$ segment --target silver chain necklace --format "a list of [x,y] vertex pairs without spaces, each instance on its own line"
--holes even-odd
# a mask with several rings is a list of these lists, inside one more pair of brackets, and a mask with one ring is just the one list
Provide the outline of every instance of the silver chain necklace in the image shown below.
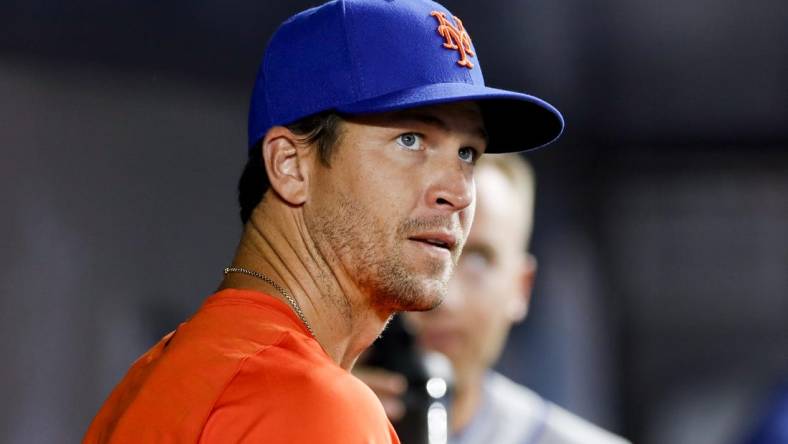
[[287,290],[279,285],[271,278],[259,272],[239,267],[228,267],[224,269],[224,274],[226,275],[230,273],[240,273],[255,277],[262,280],[270,285],[278,291],[288,302],[314,339],[315,335],[298,302],[290,294]]

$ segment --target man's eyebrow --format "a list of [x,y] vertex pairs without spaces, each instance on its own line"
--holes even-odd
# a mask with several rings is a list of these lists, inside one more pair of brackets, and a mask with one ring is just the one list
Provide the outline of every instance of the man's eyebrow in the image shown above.
[[493,247],[486,243],[481,242],[479,243],[474,243],[466,244],[463,249],[463,253],[471,252],[480,254],[489,260],[493,259],[496,255]]
[[[421,123],[441,129],[442,131],[449,132],[450,128],[446,122],[437,116],[416,110],[404,110],[394,114],[393,120],[402,121],[413,121]],[[488,141],[488,135],[486,130],[482,126],[478,126],[472,130],[473,132],[484,141]]]

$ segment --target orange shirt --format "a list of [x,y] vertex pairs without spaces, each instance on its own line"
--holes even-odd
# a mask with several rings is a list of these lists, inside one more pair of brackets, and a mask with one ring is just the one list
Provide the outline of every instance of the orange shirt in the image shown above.
[[83,443],[196,443],[224,443],[247,442],[274,443],[329,443],[400,444],[378,398],[366,385],[333,362],[286,304],[266,294],[245,290],[225,289],[211,296],[193,317],[164,338],[135,362],[120,384],[115,388],[93,421],[84,439]]

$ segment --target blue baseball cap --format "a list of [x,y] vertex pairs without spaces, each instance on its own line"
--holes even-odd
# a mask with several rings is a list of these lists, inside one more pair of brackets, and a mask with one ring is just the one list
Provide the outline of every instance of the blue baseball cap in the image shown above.
[[480,63],[471,39],[461,20],[439,4],[428,0],[334,0],[293,16],[282,24],[269,41],[252,93],[249,117],[249,148],[255,146],[272,126],[290,124],[302,118],[329,110],[352,115],[392,111],[434,104],[471,100],[479,102],[489,139],[487,152],[495,153],[525,151],[547,145],[559,137],[564,127],[563,116],[551,104],[531,95],[487,87],[484,82]]

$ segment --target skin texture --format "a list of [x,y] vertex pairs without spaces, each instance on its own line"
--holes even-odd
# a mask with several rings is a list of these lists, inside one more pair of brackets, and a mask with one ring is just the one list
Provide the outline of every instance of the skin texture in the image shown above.
[[[462,102],[351,118],[342,124],[339,140],[328,167],[320,162],[315,148],[304,144],[283,126],[270,129],[262,144],[263,156],[271,187],[246,224],[233,264],[262,272],[289,290],[303,310],[320,344],[339,365],[349,370],[360,353],[372,343],[395,311],[426,310],[437,306],[447,294],[448,283],[473,219],[475,193],[474,160],[487,148],[481,115],[476,103]],[[255,288],[282,299],[278,292],[260,280],[240,274],[228,274],[219,288]],[[426,240],[449,240],[450,248],[435,247]]]
[[[440,306],[430,312],[406,314],[406,323],[415,335],[421,347],[443,353],[451,360],[455,371],[455,390],[450,427],[452,432],[458,432],[470,421],[480,402],[482,380],[486,372],[498,359],[511,326],[526,317],[536,266],[535,261],[526,251],[532,216],[532,203],[533,190],[518,190],[497,166],[483,163],[477,166],[476,177],[478,196],[475,220],[454,275],[450,281],[447,296]],[[359,369],[354,372],[378,393],[392,421],[398,419],[405,412],[398,396],[403,390],[401,376],[376,369]]]

